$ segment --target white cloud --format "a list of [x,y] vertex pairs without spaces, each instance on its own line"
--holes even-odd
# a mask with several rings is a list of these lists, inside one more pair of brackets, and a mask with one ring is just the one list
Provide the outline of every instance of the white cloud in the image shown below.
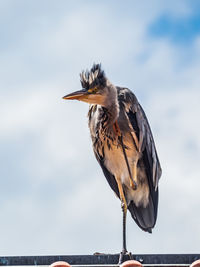
[[[117,252],[121,249],[121,212],[120,203],[111,192],[93,155],[86,117],[88,107],[85,103],[67,102],[60,98],[65,94],[80,87],[77,74],[82,68],[89,67],[94,60],[102,61],[111,80],[116,83],[134,88],[142,103],[152,126],[163,170],[160,186],[160,209],[157,226],[153,234],[149,235],[141,231],[129,216],[128,223],[128,244],[130,249],[137,253],[195,252],[199,242],[199,216],[197,212],[199,206],[198,187],[198,165],[200,154],[200,128],[198,124],[199,104],[199,39],[197,38],[192,46],[192,59],[189,64],[180,65],[182,55],[187,52],[164,40],[153,40],[146,34],[149,23],[165,10],[184,16],[188,10],[182,1],[175,4],[181,7],[176,9],[170,4],[161,5],[159,1],[151,1],[148,8],[131,4],[122,12],[121,8],[108,3],[85,5],[70,9],[64,4],[62,16],[55,18],[54,27],[45,27],[40,29],[30,22],[37,17],[37,25],[46,20],[40,13],[39,17],[34,13],[28,24],[29,31],[24,34],[23,40],[15,38],[18,45],[16,50],[8,50],[4,56],[0,68],[3,72],[2,82],[5,89],[9,85],[7,91],[2,91],[0,132],[1,144],[13,144],[13,149],[10,153],[10,162],[15,161],[20,170],[13,165],[9,166],[9,175],[18,180],[20,185],[26,181],[26,188],[20,190],[16,187],[16,194],[1,197],[4,204],[0,211],[5,220],[2,224],[1,237],[3,241],[2,254],[68,254],[91,253],[96,251]],[[16,217],[16,224],[13,225],[12,217]],[[15,144],[20,144],[20,149],[15,149]],[[46,19],[52,21],[46,12]],[[6,152],[2,151],[2,159]],[[10,242],[9,235],[14,241]]]

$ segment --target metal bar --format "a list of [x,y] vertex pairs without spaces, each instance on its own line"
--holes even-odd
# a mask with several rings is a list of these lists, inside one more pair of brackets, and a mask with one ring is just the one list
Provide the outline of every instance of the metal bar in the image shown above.
[[[177,264],[179,265],[173,264],[163,264],[159,265],[149,264],[148,265],[144,264],[143,267],[189,267],[189,265],[187,264]],[[118,264],[112,265],[114,264],[109,265],[111,264],[104,264],[102,265],[72,265],[72,267],[87,267],[85,266],[94,267],[119,267],[119,265]],[[39,267],[47,267],[50,265],[36,265]],[[28,265],[31,267],[35,267],[35,265]],[[20,267],[17,265],[15,266],[11,266],[14,267]]]
[[[99,255],[71,255],[39,256],[10,256],[0,257],[0,266],[12,266],[35,265],[33,266],[42,265],[49,265],[54,262],[59,261],[65,261],[72,265],[79,265],[77,266],[84,265],[88,266],[95,265],[117,265],[119,258],[119,254],[101,254]],[[198,259],[200,259],[200,254],[144,254],[144,255],[141,254],[137,255],[133,255],[134,259],[140,262],[145,266],[179,266],[183,265],[188,266],[193,262]],[[129,256],[127,254],[123,260],[129,260]]]

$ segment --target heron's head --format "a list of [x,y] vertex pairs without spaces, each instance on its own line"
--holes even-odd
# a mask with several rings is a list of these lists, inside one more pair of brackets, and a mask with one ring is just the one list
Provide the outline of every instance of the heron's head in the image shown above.
[[94,64],[90,71],[87,70],[82,72],[80,75],[80,79],[82,87],[82,90],[76,91],[67,95],[63,97],[63,99],[70,100],[77,100],[85,102],[92,104],[98,104],[104,106],[106,106],[110,89],[111,85],[106,77],[104,72],[101,68],[101,64]]

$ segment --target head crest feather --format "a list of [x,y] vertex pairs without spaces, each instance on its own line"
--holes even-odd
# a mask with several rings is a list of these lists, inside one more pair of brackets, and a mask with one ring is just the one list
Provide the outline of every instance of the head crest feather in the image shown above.
[[103,86],[103,88],[106,84],[106,77],[104,72],[101,68],[101,64],[93,64],[93,65],[90,71],[86,70],[87,71],[82,71],[82,73],[80,73],[80,81],[83,88],[87,90],[92,87],[97,86]]

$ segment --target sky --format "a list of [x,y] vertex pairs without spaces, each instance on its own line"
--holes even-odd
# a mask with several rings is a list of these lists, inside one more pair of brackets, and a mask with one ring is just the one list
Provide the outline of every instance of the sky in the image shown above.
[[199,105],[200,93],[199,87],[200,81],[200,1],[177,0],[173,1],[137,1],[47,0],[0,0],[0,148],[0,215],[0,255],[50,255],[91,254],[95,252],[118,253],[122,245],[122,215],[120,202],[109,187],[93,154],[87,122],[88,104],[74,101],[64,101],[61,97],[80,88],[79,73],[84,69],[90,69],[93,63],[101,62],[107,76],[113,84],[130,88],[136,95],[145,111],[152,129],[163,172],[159,185],[159,206],[157,224],[151,235],[140,230],[128,213],[127,230],[127,240],[128,250],[136,254],[151,253],[199,253],[200,233],[200,181],[199,177],[200,145]]

